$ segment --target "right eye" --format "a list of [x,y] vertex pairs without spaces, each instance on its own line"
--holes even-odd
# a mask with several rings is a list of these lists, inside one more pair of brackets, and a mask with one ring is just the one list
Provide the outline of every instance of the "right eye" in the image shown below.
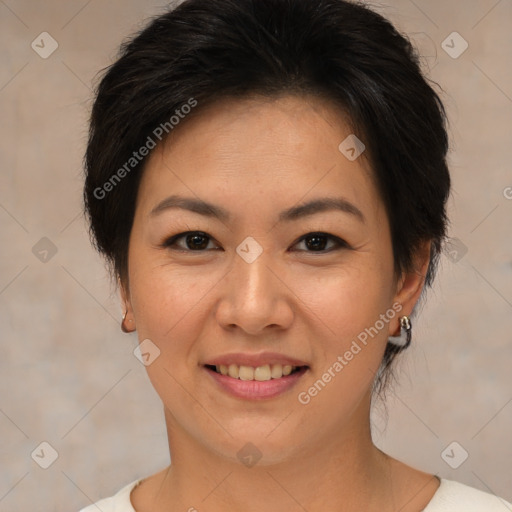
[[[204,249],[208,246],[208,242],[212,237],[205,233],[200,231],[189,231],[174,235],[166,239],[160,247],[176,250],[181,250],[185,252],[204,252]],[[185,247],[177,244],[177,240],[185,239]],[[179,249],[174,249],[177,245]]]

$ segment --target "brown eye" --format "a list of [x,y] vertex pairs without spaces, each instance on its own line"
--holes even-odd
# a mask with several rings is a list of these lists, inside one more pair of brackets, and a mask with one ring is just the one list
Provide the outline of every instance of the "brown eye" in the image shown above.
[[[348,248],[348,244],[343,240],[336,236],[325,233],[309,233],[303,236],[296,244],[304,242],[306,247],[306,252],[329,252],[343,247]],[[327,250],[326,251],[326,247],[329,241],[334,242],[334,246]]]
[[[206,249],[211,238],[210,236],[203,232],[195,231],[188,232],[182,233],[172,236],[161,245],[166,248],[173,248],[177,245],[178,250],[202,252]],[[177,241],[183,239],[185,242],[184,246],[177,244]]]
[[[169,248],[175,250],[181,250],[185,252],[204,252],[208,249],[208,245],[212,238],[208,234],[198,231],[190,231],[175,235],[167,239],[162,245],[163,248]],[[349,248],[348,244],[340,238],[326,233],[308,233],[299,239],[294,245],[304,242],[306,249],[299,251],[313,253],[324,253],[343,248]],[[184,244],[177,243],[184,239]],[[330,242],[332,247],[328,247]]]

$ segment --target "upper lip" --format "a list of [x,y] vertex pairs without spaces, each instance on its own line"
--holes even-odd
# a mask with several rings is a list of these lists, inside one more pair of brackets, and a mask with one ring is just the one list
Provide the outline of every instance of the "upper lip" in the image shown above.
[[215,366],[222,365],[228,366],[231,364],[255,367],[276,364],[296,366],[308,366],[305,362],[298,359],[274,352],[262,352],[257,354],[241,353],[236,353],[226,354],[209,359],[209,360],[203,364]]

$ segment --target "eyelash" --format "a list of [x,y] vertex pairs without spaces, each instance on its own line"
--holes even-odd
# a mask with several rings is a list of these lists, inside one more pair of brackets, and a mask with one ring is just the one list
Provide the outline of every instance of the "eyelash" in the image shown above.
[[[322,232],[311,232],[304,235],[292,245],[295,245],[309,238],[319,237],[326,238],[335,242],[336,246],[328,250],[312,251],[305,250],[299,252],[306,252],[314,254],[316,253],[323,254],[329,253],[335,250],[338,250],[343,248],[350,249],[349,244],[344,240],[336,236]],[[201,231],[188,231],[174,235],[168,238],[161,244],[161,248],[170,249],[186,253],[193,252],[206,252],[206,250],[176,249],[172,248],[178,240],[189,235],[198,235],[205,238],[212,239],[208,234]]]

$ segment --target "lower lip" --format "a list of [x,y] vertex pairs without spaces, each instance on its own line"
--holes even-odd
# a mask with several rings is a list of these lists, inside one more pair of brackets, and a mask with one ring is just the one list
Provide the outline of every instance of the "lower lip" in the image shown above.
[[307,371],[305,367],[294,373],[277,379],[271,379],[266,381],[246,380],[235,379],[204,367],[206,371],[224,391],[238,398],[258,400],[272,398],[280,395],[291,389]]

